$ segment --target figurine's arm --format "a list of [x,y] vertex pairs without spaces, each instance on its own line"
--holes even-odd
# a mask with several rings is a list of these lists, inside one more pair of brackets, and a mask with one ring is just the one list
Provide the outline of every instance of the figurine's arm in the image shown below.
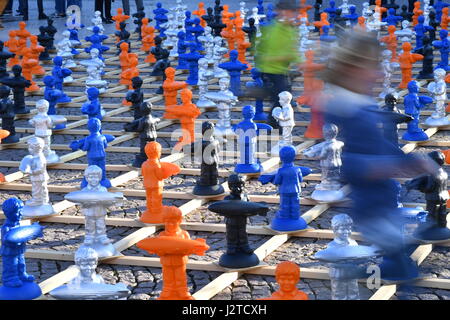
[[405,181],[405,186],[408,192],[413,189],[422,191],[421,190],[427,185],[428,180],[428,176],[427,175],[423,175],[408,181],[406,183]]
[[415,53],[411,54],[411,62],[413,62],[413,63],[417,61],[421,60],[425,57],[423,55]]
[[273,181],[271,182],[275,185],[281,185],[283,183],[283,179],[282,175],[278,172],[277,173],[274,177]]
[[425,96],[419,96],[418,99],[419,97],[420,106],[419,104],[418,108],[422,108],[425,107],[426,104],[429,104],[433,102],[433,99],[431,97]]
[[69,146],[72,150],[73,151],[79,150],[82,149],[83,146],[86,139],[85,137],[84,139],[72,141]]
[[302,176],[306,176],[312,173],[313,170],[307,167],[305,167],[299,166],[298,168],[300,169]]
[[127,132],[138,132],[142,130],[143,129],[141,123],[140,119],[136,119],[138,120],[135,120],[130,123],[126,123],[124,126],[124,130]]
[[260,134],[260,130],[264,130],[271,131],[273,130],[273,127],[269,125],[262,123],[256,123],[257,129],[256,135],[257,133],[258,137]]

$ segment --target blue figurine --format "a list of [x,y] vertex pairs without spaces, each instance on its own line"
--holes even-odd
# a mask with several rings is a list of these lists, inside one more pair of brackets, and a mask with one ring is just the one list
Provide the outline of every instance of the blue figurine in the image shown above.
[[396,16],[394,8],[390,8],[388,11],[388,16],[381,21],[386,22],[387,22],[388,25],[393,25],[395,26],[404,19],[403,18],[402,16]]
[[16,198],[9,198],[3,202],[2,209],[6,218],[1,228],[1,246],[0,250],[3,268],[2,273],[2,280],[3,286],[0,287],[0,300],[31,300],[37,298],[42,295],[40,287],[34,282],[35,277],[26,272],[26,264],[25,260],[26,242],[30,240],[42,237],[42,231],[43,227],[36,223],[26,226],[20,226],[20,222],[24,205],[22,201]]
[[324,25],[322,28],[322,35],[319,36],[320,41],[327,42],[333,42],[337,40],[337,37],[335,36],[329,35],[329,32],[330,26]]
[[96,118],[101,121],[102,120],[104,115],[105,115],[105,112],[101,106],[99,99],[98,100],[99,95],[99,91],[96,87],[92,87],[86,90],[86,92],[89,100],[89,102],[84,103],[81,108],[81,112],[88,115],[89,119],[94,118]]
[[[251,76],[253,81],[250,81],[246,83],[246,87],[249,88],[263,88],[264,84],[262,78],[262,73],[257,68],[253,68],[251,71]],[[254,120],[259,120],[264,121],[268,118],[263,109],[263,100],[259,99],[256,99],[255,106],[256,114],[255,112]]]
[[280,208],[275,217],[271,222],[271,229],[278,231],[290,231],[303,230],[308,227],[306,222],[300,215],[300,201],[301,183],[303,180],[303,176],[309,175],[312,171],[310,168],[294,166],[294,162],[296,154],[296,149],[292,146],[285,146],[281,148],[279,155],[283,166],[274,174],[265,174],[260,177],[259,180],[263,184],[271,183],[280,187],[279,188],[278,192],[280,196]]
[[203,48],[201,43],[198,38],[204,34],[204,28],[200,25],[200,21],[201,22],[199,18],[194,18],[193,21],[193,25],[186,30],[194,36],[193,41],[195,41],[196,45],[196,49],[199,51],[204,51],[205,49]]
[[436,0],[436,2],[433,6],[434,10],[435,8],[436,16],[436,20],[439,22],[441,22],[442,13],[442,9],[445,7],[448,7],[450,4],[446,3],[441,0]]
[[189,31],[193,25],[194,23],[194,19],[191,18],[192,14],[191,11],[185,11],[185,18],[184,27],[186,31],[186,41],[194,41],[195,39],[195,38],[191,31]]
[[326,12],[328,15],[328,19],[331,28],[334,28],[334,20],[336,16],[336,12],[337,8],[335,6],[335,2],[334,0],[330,0],[329,5],[330,6],[322,11]]
[[414,52],[416,52],[420,50],[423,46],[423,38],[427,32],[431,31],[429,30],[434,30],[433,27],[429,26],[425,26],[424,23],[425,19],[423,15],[418,17],[418,23],[414,28],[414,29],[416,36],[416,47],[414,48]]
[[237,164],[234,171],[237,173],[251,174],[263,172],[263,168],[260,162],[255,157],[257,142],[257,136],[259,136],[261,130],[266,130],[270,131],[274,128],[266,124],[254,122],[255,110],[253,106],[248,105],[243,108],[242,113],[244,120],[232,127],[238,137],[240,156],[240,163]]
[[404,101],[405,113],[414,118],[407,125],[407,131],[403,134],[402,139],[409,141],[423,141],[428,140],[429,137],[427,135],[419,126],[420,110],[424,108],[428,104],[432,103],[433,101],[432,97],[422,96],[418,96],[419,88],[415,80],[408,83],[408,89],[409,93],[404,97]]
[[[55,82],[55,80],[53,76],[46,76],[42,79],[45,85],[44,94],[44,99],[48,101],[49,103],[49,108],[47,114],[50,115],[55,115],[57,114],[56,109],[56,105],[63,95],[63,92],[59,90],[54,88]],[[54,130],[61,130],[66,128],[66,124],[64,123],[60,123],[56,125],[55,124]]]
[[356,12],[356,7],[354,6],[350,6],[349,9],[350,13],[346,15],[344,15],[344,19],[345,18],[349,21],[352,27],[356,26],[358,22],[358,17],[359,17],[357,13]]
[[[113,141],[114,137],[110,135],[103,135],[101,132],[101,123],[99,119],[95,118],[90,118],[87,125],[90,135],[85,138],[80,140],[76,140],[70,143],[70,147],[73,151],[80,150],[87,152],[88,165],[96,165],[102,169],[102,179],[100,184],[106,188],[111,188],[111,183],[106,177],[106,153],[105,149],[107,148],[109,142]],[[88,183],[84,177],[81,184],[81,188],[87,187]]]
[[108,39],[108,36],[100,34],[100,29],[98,26],[94,26],[92,32],[93,30],[93,35],[86,37],[85,36],[85,40],[90,42],[93,44],[89,47],[84,49],[86,53],[90,53],[90,51],[94,48],[98,49],[99,53],[98,57],[104,61],[104,58],[102,57],[102,53],[108,51],[110,48],[107,46],[102,45],[102,42],[107,39]]
[[62,94],[60,98],[59,97],[58,103],[68,103],[72,101],[72,99],[65,94],[63,90],[63,86],[64,78],[69,76],[73,73],[72,72],[71,70],[66,68],[62,68],[63,61],[63,57],[57,56],[53,59],[54,66],[52,70],[52,75],[54,78],[54,83],[55,89],[61,90]]
[[266,21],[266,25],[271,23],[275,18],[278,14],[274,11],[274,7],[272,3],[269,3],[267,6]]
[[450,42],[447,37],[448,37],[448,31],[443,29],[439,31],[440,39],[442,40],[436,40],[432,42],[432,45],[440,51],[441,55],[441,60],[438,64],[435,69],[440,68],[445,69],[443,70],[449,71],[450,69],[448,65],[448,58],[450,47]]
[[232,50],[229,54],[230,58],[229,62],[219,64],[219,67],[225,70],[229,73],[230,77],[230,91],[232,91],[234,95],[239,97],[241,95],[240,88],[241,81],[240,77],[242,72],[248,68],[247,64],[242,63],[236,59],[238,59],[238,53],[236,50]]
[[190,52],[178,56],[187,61],[189,68],[189,75],[186,81],[189,85],[197,85],[198,79],[198,60],[204,57],[204,55],[202,55],[196,51],[197,45],[195,42],[189,42],[188,45]]
[[264,15],[264,7],[263,0],[258,0],[258,6],[257,4],[258,14],[260,15]]
[[188,47],[188,43],[186,40],[186,34],[184,31],[181,31],[177,33],[178,40],[177,46],[178,50],[177,49],[178,56],[178,64],[176,68],[178,70],[185,70],[189,69],[189,66],[186,60],[182,56],[187,53],[186,52]]
[[167,37],[166,36],[163,31],[167,30],[160,25],[167,23],[165,22],[168,22],[168,18],[166,15],[169,11],[163,8],[162,9],[162,5],[159,1],[156,5],[158,9],[153,10],[154,15],[155,13],[155,17],[154,19],[156,22],[155,28],[160,32],[159,36],[163,38]]
[[77,18],[76,14],[72,14],[72,18],[71,25],[73,27],[69,27],[66,22],[65,26],[69,28],[66,29],[70,32],[70,35],[69,40],[75,45],[80,45],[81,43],[78,37],[78,29],[81,29],[85,27],[83,24],[79,23],[77,23]]

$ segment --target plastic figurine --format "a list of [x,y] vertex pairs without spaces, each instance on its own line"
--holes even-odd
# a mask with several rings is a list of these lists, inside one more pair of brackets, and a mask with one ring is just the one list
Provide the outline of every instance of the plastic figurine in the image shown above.
[[285,146],[292,146],[292,131],[295,125],[294,113],[291,104],[292,94],[286,91],[284,91],[278,94],[280,107],[273,108],[272,114],[273,118],[277,121],[282,131],[281,141],[274,146],[271,151],[272,155],[277,156],[279,153],[281,148]]
[[226,24],[222,23],[221,16],[219,15],[215,15],[214,17],[214,21],[210,26],[214,31],[214,36],[216,37],[220,37],[221,35],[222,30],[226,27]]
[[446,71],[443,69],[439,68],[434,70],[434,81],[429,83],[427,88],[430,94],[433,94],[434,98],[436,102],[435,110],[430,117],[425,120],[425,125],[436,127],[450,125],[450,120],[446,117],[445,103],[447,99],[447,86],[445,81]]
[[105,284],[104,280],[101,275],[97,274],[96,270],[99,258],[97,252],[92,248],[83,246],[78,249],[75,254],[75,264],[79,272],[77,276],[68,283],[50,291],[50,294],[53,298],[63,300],[123,300],[130,295],[130,292],[125,284],[121,283],[113,284]]
[[[105,149],[107,148],[108,142],[114,141],[114,137],[109,135],[103,135],[101,132],[101,123],[99,119],[95,118],[89,118],[87,125],[90,135],[80,140],[76,140],[70,143],[70,147],[73,151],[80,150],[87,152],[88,165],[96,165],[102,169],[102,174],[101,185],[107,188],[111,188],[111,183],[106,177],[106,154]],[[81,183],[81,188],[85,188],[88,184],[87,179],[86,181],[85,177]]]
[[418,18],[423,15],[423,11],[421,9],[421,5],[420,1],[415,1],[417,2],[414,2],[413,16],[412,18],[413,26],[416,26],[418,23]]
[[16,35],[16,31],[12,30],[7,34],[9,34],[9,38],[8,40],[4,42],[4,44],[12,54],[15,54],[10,59],[8,63],[8,67],[11,67],[15,65],[20,63],[19,56],[18,39],[17,41]]
[[87,68],[91,66],[96,68],[100,74],[102,76],[104,72],[103,69],[105,66],[105,64],[103,60],[99,58],[100,51],[98,49],[94,48],[89,51],[91,59],[87,60],[83,60],[79,62],[79,64],[84,66]]
[[333,28],[334,28],[334,20],[336,15],[336,11],[337,9],[335,6],[335,2],[334,0],[330,0],[329,5],[329,7],[324,9],[324,13],[325,11],[328,15],[328,19],[330,23],[330,27]]
[[433,61],[434,57],[433,48],[431,43],[431,39],[427,36],[424,36],[422,40],[423,42],[423,47],[416,53],[422,54],[424,57],[422,66],[422,70],[418,73],[417,79],[431,79],[434,77],[433,66]]
[[116,45],[119,50],[118,54],[120,54],[121,50],[121,44],[123,43],[127,43],[128,45],[128,50],[130,50],[131,46],[129,39],[131,35],[126,29],[126,25],[128,25],[124,22],[121,22],[120,25],[120,30],[115,32],[115,34],[118,40]]
[[398,23],[399,22],[403,20],[403,17],[401,16],[396,16],[395,11],[395,9],[391,8],[389,8],[388,11],[388,16],[382,20],[384,21],[382,22],[388,22],[386,23],[390,26],[391,25],[396,26]]
[[215,0],[214,13],[215,16],[221,16],[221,12],[223,11],[223,6],[219,5],[221,4],[221,0]]
[[255,20],[254,18],[250,18],[249,20],[248,18],[248,26],[245,26],[241,29],[247,34],[250,44],[251,42],[251,47],[252,49],[255,48],[256,42],[256,37],[257,29],[255,26]]
[[203,21],[205,21],[206,22],[208,26],[212,28],[212,26],[211,26],[214,22],[213,8],[209,7],[208,7],[205,14],[201,17]]
[[243,107],[242,112],[243,120],[233,128],[238,137],[238,143],[240,155],[240,160],[234,170],[236,173],[257,174],[262,172],[263,168],[260,162],[255,157],[257,142],[257,138],[260,134],[260,130],[272,130],[272,127],[266,124],[260,123],[255,123],[253,120],[255,114],[255,110],[253,106],[250,105]]
[[248,66],[247,70],[251,68],[250,63],[247,61],[246,56],[247,50],[251,47],[251,43],[246,41],[245,38],[245,33],[241,30],[237,30],[236,33],[237,46],[238,56],[238,60],[242,63],[247,65]]
[[77,65],[73,58],[74,55],[78,54],[78,51],[74,49],[72,44],[69,38],[70,34],[70,32],[66,30],[62,33],[63,37],[61,41],[57,43],[56,48],[57,46],[57,56],[59,56],[63,58],[63,63],[62,67],[65,68],[73,68],[77,67]]
[[[135,53],[129,53],[128,57],[129,59],[129,65],[127,69],[121,73],[119,82],[124,85],[128,86],[128,89],[131,90],[132,88],[132,79],[135,77],[139,76],[140,72],[138,68],[137,67],[139,62],[138,61],[138,55]],[[125,101],[123,101],[126,106],[128,102],[125,99]]]
[[135,33],[138,33],[138,40],[142,40],[141,36],[142,20],[145,16],[145,12],[143,7],[139,7],[141,8],[137,8],[137,12],[132,15],[132,17],[137,18],[132,22],[137,25],[136,26]]
[[389,0],[389,3],[384,4],[384,7],[388,10],[388,14],[391,7],[394,11],[393,10],[395,16],[396,14],[396,10],[397,10],[401,7],[395,3],[395,0]]
[[100,11],[95,11],[94,14],[94,18],[91,19],[92,26],[87,28],[87,30],[92,31],[94,27],[98,27],[100,31],[99,34],[102,35],[103,35],[104,29],[102,22],[101,13]]
[[188,290],[186,270],[186,266],[188,258],[187,256],[192,254],[203,255],[209,248],[204,239],[200,238],[191,241],[188,233],[180,228],[182,220],[182,213],[177,207],[164,207],[164,217],[165,231],[161,232],[157,237],[149,238],[142,240],[137,243],[137,247],[151,253],[157,254],[160,258],[160,262],[162,266],[163,280],[163,286],[161,294],[158,300],[194,300]]
[[308,296],[305,292],[298,290],[296,286],[300,279],[300,268],[293,262],[289,261],[285,261],[278,264],[275,270],[275,276],[276,280],[279,285],[279,290],[273,293],[271,297],[267,298],[259,299],[262,300],[309,300]]
[[175,69],[171,67],[170,67],[165,70],[166,79],[163,84],[165,103],[165,107],[178,104],[177,103],[177,98],[178,90],[182,89],[187,88],[188,84],[185,82],[181,82],[175,81]]
[[49,200],[47,184],[49,177],[46,168],[47,162],[43,152],[45,145],[44,140],[38,137],[33,137],[27,141],[28,145],[28,150],[30,154],[23,158],[18,168],[25,174],[30,174],[30,179],[32,187],[32,199],[27,201],[23,211],[24,216],[30,218],[48,216],[56,213],[55,212]]
[[436,31],[439,25],[439,22],[436,21],[436,15],[434,11],[431,11],[429,15],[429,26],[431,27],[428,31],[429,36],[432,42],[436,40]]
[[192,143],[195,139],[194,132],[195,120],[201,113],[201,112],[196,105],[192,103],[192,91],[186,88],[181,91],[181,95],[182,105],[176,105],[166,106],[166,111],[163,116],[163,118],[168,119],[179,119],[181,124],[182,134],[178,142],[173,149],[179,150],[184,145]]
[[425,96],[419,96],[417,95],[419,88],[415,80],[408,83],[408,89],[409,93],[404,97],[405,114],[410,115],[414,119],[407,124],[407,131],[403,134],[402,139],[409,141],[424,141],[430,139],[427,135],[419,126],[420,110],[424,108],[428,104],[433,102],[432,98]]
[[323,26],[330,26],[330,22],[328,22],[328,15],[326,12],[322,12],[320,15],[320,20],[313,23],[315,27],[319,29],[319,34],[322,35],[323,33],[323,29],[322,31]]
[[370,16],[374,15],[371,7],[369,7],[369,2],[365,2],[361,5],[363,5],[362,14],[362,18],[363,16],[366,21]]
[[349,7],[349,13],[344,15],[343,17],[350,23],[350,26],[355,27],[358,23],[358,15],[356,12],[356,7],[352,5],[352,6]]
[[[48,101],[49,105],[49,107],[47,113],[48,115],[52,116],[57,114],[56,110],[56,106],[63,93],[61,91],[54,88],[55,83],[54,78],[53,76],[45,76],[43,80],[43,81],[45,85],[44,94],[44,99]],[[61,122],[57,121],[58,123],[52,128],[55,130],[60,130],[65,128],[66,126],[65,122]]]
[[[162,76],[163,84],[166,79],[166,69],[170,67],[171,66],[169,58],[169,51],[167,50],[163,50],[160,57],[161,59],[157,61],[157,62],[154,66],[152,73],[149,75],[154,76]],[[156,94],[164,94],[164,89],[162,84],[158,89],[157,88]]]
[[53,26],[53,22],[54,22],[52,19],[48,18],[47,21],[47,26],[45,26],[45,30],[48,35],[49,35],[50,39],[49,49],[55,49],[54,46],[54,37],[57,32],[57,29]]
[[446,71],[450,70],[450,68],[448,65],[449,62],[448,59],[450,48],[450,42],[447,37],[448,37],[448,31],[446,30],[440,30],[439,34],[441,40],[437,40],[433,41],[433,47],[438,48],[441,54],[441,60],[438,64],[436,68],[440,68],[445,70]]
[[169,51],[163,48],[162,47],[162,38],[158,36],[154,38],[155,42],[155,46],[151,48],[150,54],[154,56],[155,60],[152,61],[156,62],[160,60],[164,58],[162,57],[168,55]]
[[129,48],[129,44],[126,42],[122,42],[119,47],[120,48],[120,52],[119,57],[120,65],[122,72],[123,72],[128,69],[130,65]]
[[408,9],[406,5],[402,5],[401,8],[402,12],[401,10],[400,17],[401,15],[404,22],[405,20],[411,22],[412,20],[412,13],[408,12]]
[[320,163],[322,175],[320,184],[316,185],[315,189],[311,196],[312,199],[321,202],[334,202],[343,200],[345,197],[344,193],[340,190],[342,186],[340,182],[340,168],[342,164],[341,154],[344,143],[336,139],[338,133],[338,129],[337,125],[326,123],[323,128],[323,133],[325,141],[304,150],[302,154],[308,158],[318,157],[320,159]]
[[154,45],[155,29],[153,26],[149,25],[150,19],[148,18],[143,18],[142,21],[141,34],[142,42],[142,46],[140,50],[145,52],[149,52],[152,46],[153,47]]
[[72,99],[64,93],[63,89],[63,83],[68,82],[64,80],[68,77],[71,78],[72,71],[70,69],[66,68],[63,67],[63,58],[59,56],[56,56],[53,60],[54,68],[53,66],[52,73],[53,78],[54,76],[55,84],[55,88],[63,92],[63,94],[59,100],[58,99],[58,103],[68,103],[72,101]]
[[446,30],[448,29],[448,25],[450,22],[449,12],[449,8],[447,7],[442,9],[441,24],[440,23],[441,29]]
[[42,99],[36,102],[36,108],[38,113],[34,117],[29,120],[29,124],[34,127],[35,131],[35,136],[41,138],[44,142],[44,147],[43,152],[45,157],[48,164],[58,163],[60,159],[59,158],[55,151],[51,150],[51,143],[52,129],[56,124],[63,123],[67,121],[65,117],[59,116],[49,116],[47,113],[49,109],[49,101]]
[[421,15],[418,19],[418,23],[414,28],[415,33],[416,37],[416,46],[414,50],[414,52],[416,52],[423,47],[423,37],[426,35],[424,34],[430,30],[434,30],[432,27],[424,25],[425,18],[422,16]]
[[413,30],[409,28],[410,24],[411,23],[407,20],[403,20],[401,24],[402,28],[403,29],[395,31],[395,35],[397,35],[402,43],[407,42],[411,42],[414,36],[414,34]]
[[[251,68],[251,73],[252,81],[250,81],[246,82],[246,88],[263,88],[264,86],[261,73],[258,68],[253,68],[252,70]],[[265,121],[267,120],[267,116],[264,112],[263,100],[259,99],[256,99],[255,106],[255,113],[254,120],[258,120]]]
[[[15,143],[19,142],[19,137],[16,133],[14,122],[15,115],[14,110],[14,106],[13,102],[9,99],[10,91],[11,91],[9,87],[4,85],[0,87],[0,117],[2,121],[2,129],[1,131],[3,136],[1,142],[3,144],[8,144]],[[9,136],[4,136],[3,131],[9,132]]]
[[238,56],[238,52],[236,50],[232,50],[229,54],[230,56],[230,60],[231,61],[219,64],[219,67],[229,72],[230,80],[231,90],[235,96],[241,96],[240,87],[241,79],[240,81],[241,72],[247,69],[248,67],[247,65],[242,63],[237,60]]
[[22,71],[22,67],[19,65],[15,65],[12,67],[13,77],[4,78],[0,78],[0,82],[8,86],[13,90],[14,102],[14,112],[17,116],[17,114],[26,114],[30,113],[30,109],[26,107],[24,94],[27,87],[31,86],[31,81],[27,80],[21,75]]
[[115,21],[115,27],[117,31],[119,31],[121,30],[120,25],[120,23],[127,21],[130,17],[129,15],[124,15],[123,13],[123,9],[121,8],[117,8],[117,15],[113,16],[112,19],[113,20]]
[[139,168],[142,166],[143,162],[147,160],[147,156],[145,152],[145,147],[147,143],[152,141],[156,141],[157,135],[157,130],[156,126],[160,119],[158,118],[154,118],[151,114],[151,110],[152,106],[151,103],[144,103],[136,104],[135,108],[139,108],[139,112],[140,118],[136,118],[133,122],[125,124],[123,129],[127,132],[138,132],[140,140],[140,153],[136,155],[135,159],[132,164],[133,167]]
[[95,165],[89,165],[84,172],[84,178],[88,185],[79,191],[68,193],[65,197],[66,200],[76,203],[81,204],[83,214],[85,218],[85,226],[86,232],[83,245],[79,248],[88,247],[95,250],[99,258],[103,258],[117,256],[119,253],[111,243],[112,241],[107,237],[106,230],[105,218],[107,214],[106,208],[121,202],[124,198],[122,193],[109,193],[106,188],[100,184],[103,174],[103,169]]
[[0,251],[2,259],[2,285],[0,288],[0,300],[32,300],[42,295],[40,287],[34,282],[35,277],[26,272],[26,267],[25,254],[27,241],[43,236],[42,231],[43,227],[36,223],[26,226],[20,226],[20,221],[22,217],[24,205],[22,201],[16,198],[9,198],[3,202],[2,207],[3,212],[6,218],[1,228],[1,246]]
[[307,228],[307,223],[300,215],[300,202],[301,182],[303,181],[303,177],[311,173],[311,169],[304,167],[298,167],[294,166],[294,162],[296,154],[296,149],[292,146],[285,146],[281,148],[279,155],[282,163],[282,167],[277,172],[260,176],[258,180],[264,184],[271,182],[279,187],[280,201],[280,208],[273,220],[271,222],[271,229],[278,231],[290,231],[303,230]]
[[108,51],[109,47],[102,45],[102,42],[107,39],[108,39],[108,36],[102,35],[100,33],[100,28],[96,26],[92,29],[93,35],[86,37],[85,36],[85,41],[89,41],[93,44],[89,47],[84,49],[86,53],[90,53],[91,50],[95,48],[99,51],[98,57],[103,60],[102,53]]
[[[391,62],[395,62],[398,60],[397,51],[397,37],[395,34],[396,29],[395,25],[391,25],[389,26],[388,27],[388,35],[384,37],[380,38],[380,42],[386,44],[387,49],[391,51]],[[422,44],[420,40],[420,47],[422,47]]]
[[108,81],[104,80],[102,80],[101,75],[101,69],[94,65],[90,65],[86,70],[88,74],[88,78],[87,76],[85,83],[86,87],[86,92],[91,88],[96,88],[98,89],[100,94],[101,94],[105,93],[108,87]]
[[448,241],[450,238],[450,229],[447,228],[447,216],[446,203],[450,198],[448,190],[448,175],[442,167],[444,166],[445,160],[444,154],[438,151],[434,151],[427,154],[431,159],[435,161],[440,168],[435,174],[422,175],[412,180],[406,182],[405,186],[407,190],[415,189],[425,194],[427,215],[426,222],[418,227],[413,237],[427,243],[432,243],[444,241]]
[[424,57],[423,55],[415,53],[411,53],[411,44],[407,42],[402,44],[403,53],[399,55],[398,61],[399,61],[402,74],[402,80],[398,87],[402,89],[406,89],[412,78],[412,68],[414,63],[423,59]]
[[205,57],[198,60],[199,69],[198,73],[199,77],[197,84],[199,88],[199,98],[196,103],[197,107],[201,108],[212,107],[216,105],[215,103],[208,99],[204,96],[208,93],[208,82],[214,77],[214,73],[208,70],[208,61]]
[[146,194],[147,208],[141,216],[140,221],[144,223],[157,224],[163,223],[163,217],[164,207],[162,203],[163,195],[162,197],[164,180],[180,172],[180,167],[175,164],[163,162],[160,162],[161,152],[161,145],[155,141],[151,141],[146,144],[145,148],[145,152],[147,159],[142,165],[141,171],[143,176],[143,183]]
[[[33,71],[37,67],[39,67],[39,60],[35,59],[32,59],[32,55],[31,48],[26,47],[22,51],[23,56],[21,61],[22,67],[22,73],[25,79],[29,81],[30,81],[31,85],[30,86],[25,88],[26,93],[27,92],[33,92],[40,91],[40,89],[38,85],[33,81]],[[45,70],[44,73],[45,75]]]
[[144,100],[144,95],[142,91],[141,90],[143,83],[142,79],[138,76],[131,79],[133,90],[128,91],[126,95],[125,100],[131,105],[133,110],[134,110],[134,121],[142,117],[141,113],[140,108]]
[[192,12],[194,15],[198,16],[201,20],[201,25],[204,29],[206,26],[206,21],[202,18],[205,14],[206,16],[206,11],[204,7],[204,2],[199,2],[198,5],[198,9]]
[[8,60],[14,57],[15,55],[15,54],[4,49],[4,42],[2,41],[0,41],[0,68],[4,68],[6,71],[7,63],[8,65]]
[[196,49],[198,45],[194,42],[189,42],[188,46],[191,52],[180,55],[180,57],[186,60],[189,66],[189,75],[186,81],[187,84],[192,85],[197,85],[198,79],[198,63],[199,59],[204,57],[204,55],[199,54]]
[[102,120],[105,113],[104,109],[101,106],[99,99],[99,91],[97,88],[93,87],[87,90],[87,95],[89,102],[85,102],[82,106],[81,108],[81,112],[88,115],[89,119],[96,118],[100,121]]
[[392,62],[392,51],[388,50],[383,50],[381,55],[383,59],[381,65],[384,75],[383,87],[383,91],[379,94],[379,97],[383,99],[387,94],[394,93],[395,89],[391,88],[391,82],[392,74],[394,73],[394,69],[399,67],[399,64],[396,62]]
[[221,37],[215,37],[214,40],[213,58],[214,60],[214,77],[219,78],[228,77],[228,73],[223,69],[219,66],[221,61],[224,56],[229,51],[224,47],[223,46],[223,42]]
[[390,93],[384,97],[386,103],[381,108],[385,120],[382,124],[383,136],[400,150],[400,147],[398,141],[398,125],[401,123],[406,123],[414,119],[410,116],[402,113],[398,110],[396,106],[397,102],[397,97]]

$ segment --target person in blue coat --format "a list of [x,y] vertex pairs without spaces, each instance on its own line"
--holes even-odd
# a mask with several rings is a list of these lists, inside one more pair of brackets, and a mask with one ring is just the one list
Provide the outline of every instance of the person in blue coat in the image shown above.
[[[102,169],[102,179],[100,183],[103,187],[110,188],[112,183],[106,178],[106,150],[108,143],[114,140],[114,137],[109,135],[103,135],[101,132],[101,123],[99,119],[95,118],[90,118],[87,125],[90,135],[85,138],[80,140],[76,140],[70,143],[70,147],[73,151],[80,150],[87,152],[88,165],[96,165]],[[86,187],[88,183],[84,177],[80,187],[82,188]]]

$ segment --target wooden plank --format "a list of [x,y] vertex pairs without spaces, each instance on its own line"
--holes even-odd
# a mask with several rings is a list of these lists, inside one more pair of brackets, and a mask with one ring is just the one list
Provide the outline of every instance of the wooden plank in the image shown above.
[[60,286],[70,281],[76,277],[79,273],[79,269],[76,266],[72,265],[63,271],[40,283],[39,284],[40,287],[43,295],[46,294]]
[[149,226],[147,227],[143,227],[124,238],[118,241],[113,244],[116,249],[120,252],[127,249],[135,244],[140,241],[155,233],[157,231],[157,227],[153,226]]

